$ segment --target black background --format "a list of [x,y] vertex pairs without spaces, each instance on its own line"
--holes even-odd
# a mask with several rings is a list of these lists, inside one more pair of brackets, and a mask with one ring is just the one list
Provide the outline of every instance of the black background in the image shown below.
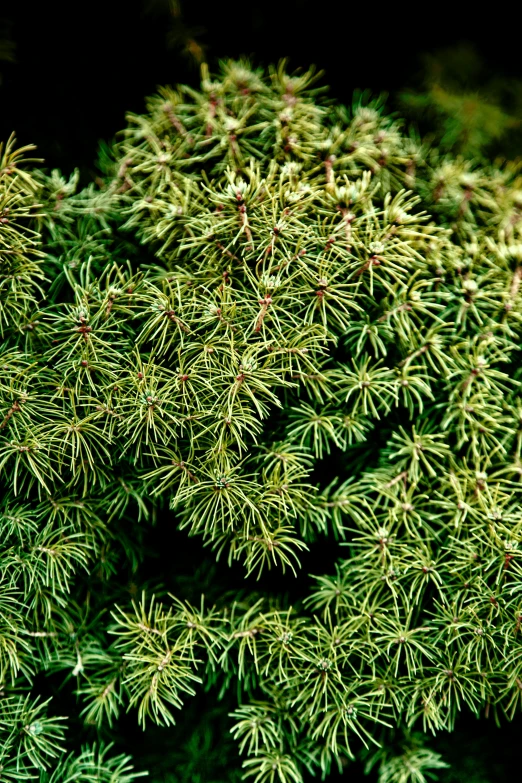
[[[157,84],[198,83],[198,67],[182,53],[183,44],[167,45],[167,34],[173,24],[166,7],[169,0],[90,0],[86,3],[41,2],[0,4],[0,21],[16,45],[16,63],[0,63],[3,79],[0,88],[0,138],[5,139],[13,129],[21,143],[36,143],[48,166],[61,168],[66,172],[77,166],[85,171],[94,161],[98,139],[111,139],[124,124],[125,111],[143,111],[145,95],[153,93]],[[505,2],[481,10],[478,5],[460,3],[416,3],[326,0],[181,0],[182,23],[204,47],[211,67],[221,58],[250,55],[256,64],[275,62],[288,55],[291,67],[315,65],[324,70],[333,95],[343,102],[349,102],[354,88],[368,88],[391,93],[416,81],[422,54],[465,41],[475,44],[489,70],[509,76],[522,76],[518,18]]]

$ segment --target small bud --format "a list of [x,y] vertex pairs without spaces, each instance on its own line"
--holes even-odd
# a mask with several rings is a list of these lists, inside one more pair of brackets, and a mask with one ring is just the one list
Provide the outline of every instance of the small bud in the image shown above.
[[379,241],[374,241],[369,244],[368,248],[371,253],[376,255],[381,254],[383,253],[385,249],[385,245],[383,242]]
[[328,659],[321,659],[318,664],[318,668],[322,671],[327,671],[331,668],[332,664],[332,662]]
[[463,281],[463,282],[462,286],[465,292],[466,293],[470,295],[474,294],[478,289],[478,285],[476,281],[471,279],[470,279]]

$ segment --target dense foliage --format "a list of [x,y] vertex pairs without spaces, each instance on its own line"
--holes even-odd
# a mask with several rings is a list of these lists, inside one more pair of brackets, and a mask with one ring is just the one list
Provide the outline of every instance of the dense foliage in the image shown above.
[[[149,733],[153,724],[168,726],[190,709],[191,698],[208,690],[214,700],[207,713],[228,744],[228,712],[239,759],[227,761],[226,780],[299,783],[305,774],[345,767],[356,756],[385,783],[421,782],[446,763],[426,742],[428,734],[452,730],[462,710],[499,721],[515,717],[522,697],[521,484],[522,181],[517,164],[454,157],[430,146],[364,93],[348,108],[327,99],[313,72],[288,75],[283,64],[264,75],[243,62],[230,62],[214,82],[203,67],[201,90],[163,88],[100,157],[101,180],[79,191],[77,178],[42,172],[9,142],[0,161],[0,291],[1,357],[0,471],[4,488],[1,513],[0,762],[4,779],[126,783],[136,778],[129,759],[108,748],[127,712]],[[160,517],[199,542],[246,579],[242,588],[209,570],[205,550],[186,599],[186,575],[147,572],[148,536]],[[216,771],[204,778],[189,759],[215,754],[204,726],[186,741],[181,761],[151,767],[152,780],[223,780]],[[285,587],[326,537],[337,559],[335,568],[290,603]],[[40,692],[77,696],[71,734],[82,742],[97,732],[97,741],[65,757],[64,721]],[[155,532],[152,548],[168,549],[169,541]]]

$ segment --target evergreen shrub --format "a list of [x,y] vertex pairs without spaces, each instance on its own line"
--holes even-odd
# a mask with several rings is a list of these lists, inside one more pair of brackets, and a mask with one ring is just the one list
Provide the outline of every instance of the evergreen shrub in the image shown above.
[[[522,181],[519,164],[453,155],[424,140],[364,92],[347,108],[328,98],[314,71],[287,74],[284,63],[265,74],[242,61],[224,63],[218,79],[202,69],[201,89],[162,87],[112,144],[101,148],[99,181],[80,189],[77,174],[47,173],[9,140],[0,159],[0,472],[3,489],[0,512],[0,780],[131,783],[149,766],[150,780],[300,783],[312,774],[332,775],[357,759],[383,783],[421,783],[447,767],[429,735],[452,731],[461,713],[505,723],[518,713],[522,697],[521,475]],[[317,575],[306,581],[302,564]]]

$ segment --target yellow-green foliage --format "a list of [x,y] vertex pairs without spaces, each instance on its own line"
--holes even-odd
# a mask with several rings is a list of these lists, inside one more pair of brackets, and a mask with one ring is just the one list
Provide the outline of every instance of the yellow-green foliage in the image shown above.
[[[445,763],[424,745],[424,733],[453,730],[460,711],[513,718],[522,695],[520,501],[522,410],[519,351],[522,328],[522,187],[517,164],[482,165],[432,149],[363,94],[347,109],[325,98],[312,72],[287,75],[283,64],[266,74],[234,61],[213,81],[204,67],[201,90],[162,88],[103,155],[104,184],[76,193],[77,179],[36,173],[36,180],[3,167],[2,198],[19,199],[20,221],[0,227],[5,344],[2,350],[0,471],[6,490],[2,505],[3,618],[0,633],[0,670],[8,688],[17,688],[36,671],[60,672],[79,698],[81,716],[109,736],[123,709],[136,708],[139,724],[171,724],[190,696],[209,686],[235,697],[232,734],[244,756],[243,772],[257,783],[300,783],[306,770],[324,772],[366,752],[368,770],[378,764],[381,783],[421,781]],[[325,536],[344,543],[334,573],[322,576],[292,607],[277,591],[259,593],[251,578],[240,595],[231,595],[226,583],[215,585],[197,607],[161,592],[166,573],[143,585],[141,531],[170,506],[173,523],[209,546],[234,569],[258,578],[273,568],[293,581],[304,552]],[[17,770],[42,769],[62,729],[39,724],[39,755],[16,756]],[[132,592],[144,595],[130,607],[122,574],[132,574]],[[40,218],[26,226],[34,196],[42,206]],[[396,754],[388,746],[391,727],[403,734]],[[9,247],[17,247],[17,274],[11,273]],[[37,224],[45,256],[34,249]]]

